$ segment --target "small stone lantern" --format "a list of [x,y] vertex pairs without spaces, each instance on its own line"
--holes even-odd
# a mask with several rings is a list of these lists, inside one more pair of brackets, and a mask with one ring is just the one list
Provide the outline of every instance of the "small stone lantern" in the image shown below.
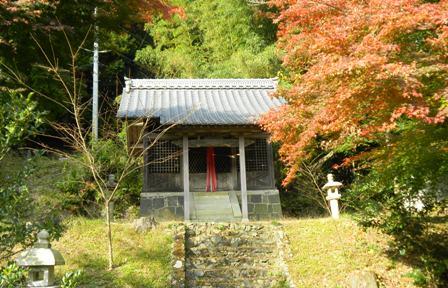
[[52,249],[48,240],[49,234],[46,230],[42,230],[37,234],[38,240],[31,249],[28,249],[19,254],[15,261],[20,266],[29,270],[29,277],[27,287],[56,288],[54,276],[54,265],[64,265],[65,261],[61,254],[57,251]]
[[[109,174],[108,177],[108,181],[106,182],[106,186],[109,191],[109,194],[117,185],[117,183],[115,181],[115,175],[113,174]],[[110,201],[109,204],[109,218],[112,222],[114,219],[114,201]]]
[[328,200],[330,205],[331,214],[333,219],[339,219],[339,210],[338,201],[341,197],[341,196],[338,192],[338,188],[344,185],[340,182],[336,182],[335,183],[333,174],[328,174],[327,177],[328,181],[322,188],[322,189],[327,190],[327,195],[326,200]]

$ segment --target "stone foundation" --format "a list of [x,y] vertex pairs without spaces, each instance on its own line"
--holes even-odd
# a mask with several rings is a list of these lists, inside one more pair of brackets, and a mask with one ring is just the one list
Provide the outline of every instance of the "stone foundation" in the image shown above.
[[[184,211],[183,207],[184,201],[183,192],[153,192],[149,193],[142,193],[141,196],[140,212],[141,216],[151,216],[155,217],[157,221],[172,220],[184,220]],[[278,190],[275,189],[271,190],[254,190],[248,191],[248,207],[249,219],[253,221],[266,220],[274,220],[282,218],[282,213],[279,194]],[[240,191],[235,191],[241,208],[241,202]]]
[[[276,220],[282,218],[282,212],[280,200],[279,191],[275,189],[276,190],[256,190],[248,191],[248,207],[249,219],[254,221],[261,220]],[[241,200],[240,193],[238,190],[237,196],[241,206]]]
[[142,193],[140,203],[140,212],[141,216],[151,216],[155,217],[157,221],[172,220],[184,220],[184,211],[183,207],[184,199],[183,192],[156,192],[154,193]]

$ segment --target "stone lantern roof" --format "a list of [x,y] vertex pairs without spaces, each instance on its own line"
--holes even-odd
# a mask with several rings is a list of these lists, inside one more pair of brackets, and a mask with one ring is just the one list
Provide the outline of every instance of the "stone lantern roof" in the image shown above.
[[337,188],[342,186],[344,185],[340,182],[334,181],[334,177],[333,174],[328,174],[327,177],[328,182],[321,188],[324,190],[329,190],[327,189]]
[[33,248],[27,250],[20,253],[16,259],[16,263],[20,266],[28,267],[37,266],[47,266],[64,265],[65,261],[61,253],[51,248],[51,246],[48,240],[49,234],[46,230],[42,230],[37,234],[38,240],[34,245]]

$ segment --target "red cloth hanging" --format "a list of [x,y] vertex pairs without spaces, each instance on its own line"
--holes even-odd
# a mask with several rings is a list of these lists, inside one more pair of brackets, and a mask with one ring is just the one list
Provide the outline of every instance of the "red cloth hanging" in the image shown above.
[[212,192],[216,191],[217,185],[217,179],[215,163],[215,158],[214,147],[208,147],[207,150],[207,163],[206,184],[206,190],[207,192],[211,191]]

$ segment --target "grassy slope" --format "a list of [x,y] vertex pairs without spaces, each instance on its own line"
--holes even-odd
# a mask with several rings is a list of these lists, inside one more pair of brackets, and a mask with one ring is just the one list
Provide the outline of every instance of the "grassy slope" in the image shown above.
[[[284,228],[289,238],[292,256],[288,261],[290,273],[298,287],[345,287],[347,276],[352,272],[358,270],[367,270],[375,272],[379,276],[382,287],[414,287],[410,278],[404,276],[413,269],[398,262],[391,261],[385,254],[387,247],[388,238],[372,229],[364,233],[350,218],[343,217],[340,222],[335,222],[328,218],[312,219],[288,220],[283,221]],[[135,232],[129,223],[116,223],[112,226],[114,230],[115,260],[117,267],[112,271],[107,271],[107,265],[105,235],[105,227],[101,220],[89,220],[82,218],[73,218],[68,223],[68,229],[62,239],[52,245],[65,256],[67,264],[57,269],[59,278],[64,272],[79,269],[84,271],[81,287],[169,287],[171,236],[167,224],[163,224],[155,230],[143,235]]]
[[382,287],[413,287],[413,280],[405,276],[413,269],[399,262],[392,261],[386,254],[388,242],[388,238],[374,230],[363,231],[349,217],[344,217],[339,221],[334,221],[330,218],[324,218],[293,220],[287,220],[283,221],[284,228],[289,238],[292,256],[288,261],[289,268],[291,276],[298,287],[346,287],[347,276],[355,270],[365,270],[374,272],[379,276]]
[[136,233],[130,223],[113,223],[114,260],[116,267],[113,271],[107,271],[107,255],[106,228],[102,220],[90,220],[82,218],[72,218],[68,223],[68,229],[59,241],[53,243],[53,247],[62,253],[66,261],[66,265],[56,268],[59,280],[65,272],[83,269],[82,284],[80,288],[87,287],[169,287],[168,282],[170,271],[170,258],[172,238],[166,224],[160,226],[156,229],[145,234]]

